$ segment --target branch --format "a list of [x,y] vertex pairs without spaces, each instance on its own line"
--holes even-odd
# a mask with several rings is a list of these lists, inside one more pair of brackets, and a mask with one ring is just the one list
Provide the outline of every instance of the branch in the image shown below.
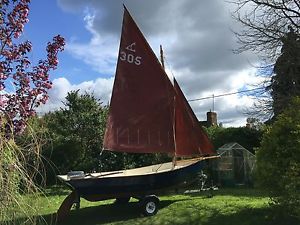
[[[268,6],[268,7],[280,10],[285,10],[289,12],[291,12],[295,14],[300,17],[300,12],[297,11],[290,8],[279,6],[281,5],[273,4],[269,3],[269,1],[253,0],[250,0],[253,2],[258,5]],[[283,0],[283,3],[285,6],[284,2]]]

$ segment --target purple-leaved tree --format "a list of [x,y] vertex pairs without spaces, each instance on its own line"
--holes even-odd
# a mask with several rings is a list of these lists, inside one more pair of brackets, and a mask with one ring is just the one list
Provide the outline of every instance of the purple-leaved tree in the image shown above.
[[57,56],[59,52],[63,51],[65,43],[64,38],[58,35],[53,38],[52,42],[48,42],[46,50],[48,59],[40,60],[37,65],[32,65],[28,56],[32,49],[31,41],[21,42],[19,39],[23,32],[25,24],[29,22],[28,17],[30,0],[1,0],[0,3],[0,129],[7,134],[15,133],[16,134],[21,133],[24,129],[27,119],[35,115],[37,106],[45,104],[48,99],[48,91],[52,86],[49,75],[49,72],[56,69],[58,64]]

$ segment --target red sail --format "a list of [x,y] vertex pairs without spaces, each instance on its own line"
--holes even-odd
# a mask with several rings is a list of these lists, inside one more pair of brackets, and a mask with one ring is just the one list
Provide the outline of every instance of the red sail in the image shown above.
[[215,153],[213,147],[205,133],[202,129],[197,118],[192,110],[180,88],[176,80],[174,78],[174,88],[176,93],[175,102],[175,129],[176,151],[176,156],[193,156],[200,155],[204,156],[209,155],[214,155]]
[[123,22],[121,40],[115,79],[106,130],[104,140],[104,148],[108,150],[127,152],[146,153],[164,152],[179,156],[210,155],[214,154],[213,148],[207,137],[201,128],[198,121],[178,85],[175,80],[173,86],[161,65],[141,32],[125,7]]
[[121,40],[115,79],[106,131],[104,141],[104,149],[116,151],[145,153],[156,152],[174,152],[173,119],[174,121],[174,92],[173,87],[155,55],[143,35],[126,9],[124,13]]

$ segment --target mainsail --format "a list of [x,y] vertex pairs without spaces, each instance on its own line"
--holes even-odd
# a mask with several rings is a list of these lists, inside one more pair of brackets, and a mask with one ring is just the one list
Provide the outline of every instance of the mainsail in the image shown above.
[[120,45],[115,79],[113,89],[104,141],[104,149],[108,150],[125,152],[146,153],[155,153],[159,152],[170,153],[176,156],[211,155],[214,154],[213,148],[206,135],[202,130],[196,117],[185,98],[176,81],[172,84],[157,58],[141,32],[125,7],[124,12]]

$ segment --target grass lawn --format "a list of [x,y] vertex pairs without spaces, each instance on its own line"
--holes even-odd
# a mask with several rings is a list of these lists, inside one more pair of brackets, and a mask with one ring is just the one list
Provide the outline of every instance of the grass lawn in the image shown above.
[[[140,224],[145,225],[181,224],[220,225],[299,225],[300,221],[288,218],[283,218],[278,216],[274,217],[274,213],[268,204],[268,198],[256,189],[221,189],[213,192],[214,196],[208,199],[207,192],[202,192],[191,194],[178,194],[174,195],[160,196],[160,209],[156,215],[151,217],[145,217],[141,215],[138,202],[133,199],[127,204],[123,205],[114,205],[112,200],[93,203],[81,199],[81,208],[78,210],[72,210],[71,215],[59,225],[86,225],[109,224],[136,225]],[[46,190],[46,196],[42,196],[37,199],[30,199],[31,203],[38,205],[40,215],[44,217],[50,224],[55,224],[52,221],[55,213],[63,200],[70,191],[60,187],[55,187]]]

